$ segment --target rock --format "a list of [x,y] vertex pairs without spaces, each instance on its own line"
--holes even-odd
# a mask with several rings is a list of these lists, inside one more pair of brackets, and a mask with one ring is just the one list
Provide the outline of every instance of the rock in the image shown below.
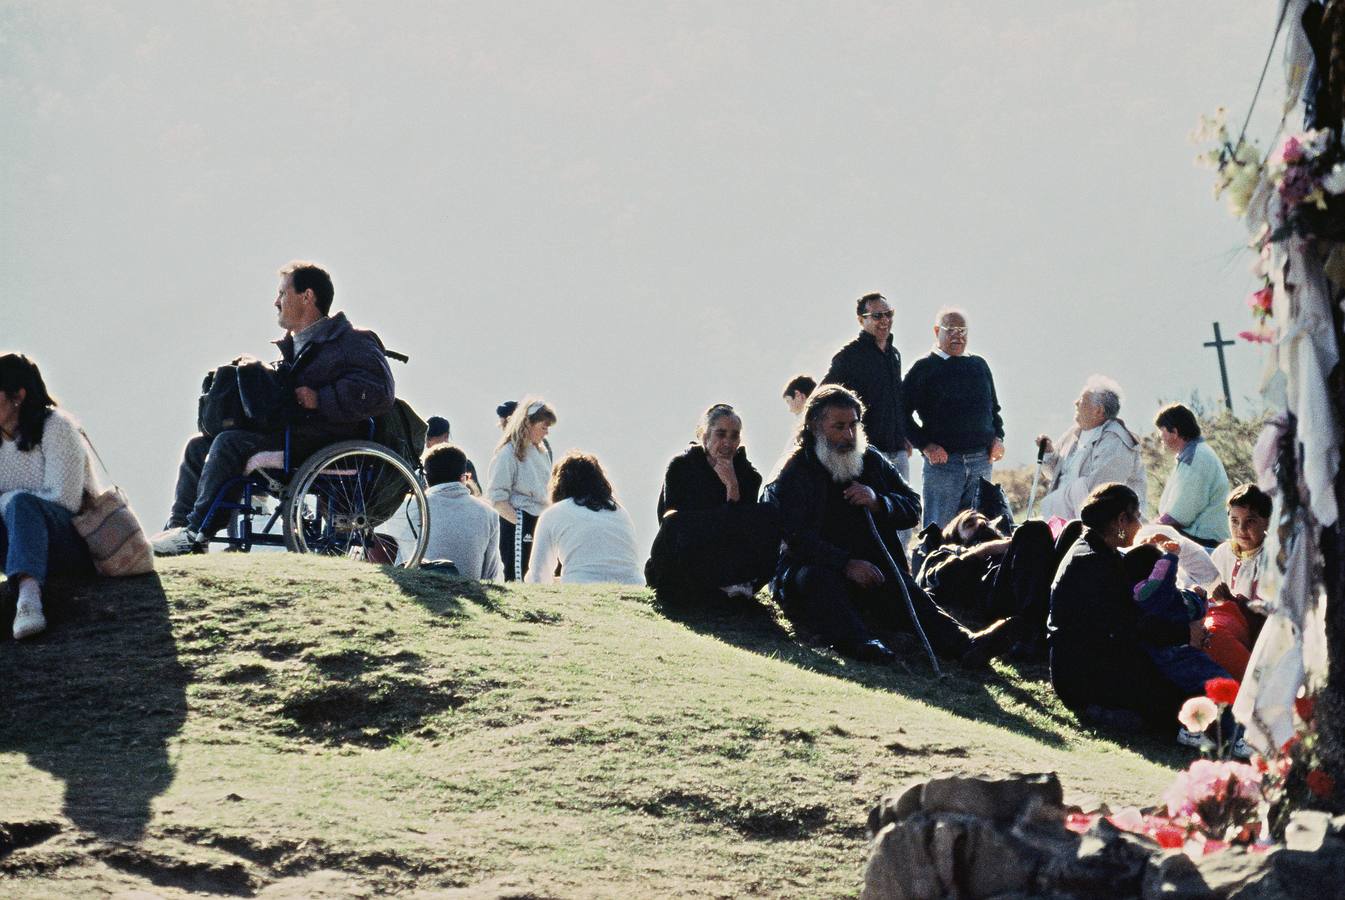
[[957,813],[1008,823],[1017,819],[1030,807],[1042,805],[1060,807],[1063,803],[1063,789],[1055,773],[1015,774],[1002,778],[972,777],[953,777],[939,778],[911,785],[898,795],[884,795],[869,815],[868,826],[871,835],[876,835],[886,824],[898,822],[919,811],[930,813]]
[[877,838],[866,871],[862,900],[935,900],[947,897],[987,897],[1026,891],[1032,885],[1039,858],[1029,845],[991,822],[966,816],[917,814],[884,826]]
[[[1249,853],[1241,848],[1230,848],[1195,860],[1180,851],[1171,851],[1154,857],[1145,875],[1141,897],[1145,900],[1191,900],[1210,898],[1245,897],[1244,890],[1264,878],[1269,870],[1271,853]],[[1313,896],[1300,893],[1300,897]]]

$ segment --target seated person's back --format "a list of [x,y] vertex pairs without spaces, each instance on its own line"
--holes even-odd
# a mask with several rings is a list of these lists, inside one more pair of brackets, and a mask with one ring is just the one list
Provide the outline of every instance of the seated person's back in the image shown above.
[[638,562],[633,521],[628,512],[615,501],[612,488],[596,457],[572,451],[555,466],[550,487],[551,505],[539,516],[526,581],[535,583],[555,581],[557,565],[563,570],[559,581],[565,583],[602,583],[645,584]]
[[[461,449],[452,444],[441,444],[434,447],[424,460],[430,521],[424,560],[452,560],[461,576],[488,581],[502,581],[503,573],[499,549],[499,516],[490,505],[472,494],[466,456]],[[399,514],[380,529],[398,539],[400,555],[415,547],[416,542],[408,516]]]

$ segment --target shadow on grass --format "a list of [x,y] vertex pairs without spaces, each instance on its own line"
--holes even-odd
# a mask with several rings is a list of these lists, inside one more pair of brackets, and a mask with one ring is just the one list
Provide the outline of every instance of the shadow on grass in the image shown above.
[[49,585],[45,599],[49,628],[44,634],[18,643],[7,638],[14,605],[8,589],[3,621],[6,639],[0,649],[0,681],[5,697],[0,715],[0,751],[25,754],[31,764],[65,782],[64,813],[80,828],[106,838],[137,840],[149,822],[151,801],[171,784],[174,774],[167,745],[186,720],[186,671],[179,661],[166,598],[157,574],[137,577]]
[[499,599],[505,594],[505,587],[495,583],[484,583],[474,579],[430,570],[384,567],[385,573],[403,594],[436,615],[458,617],[464,614],[462,602],[467,601],[488,612],[501,615],[505,614]]
[[[1092,732],[1060,704],[1046,704],[1024,684],[1029,681],[1045,682],[1050,675],[1045,664],[1010,667],[1011,678],[997,671],[971,672],[960,669],[954,661],[940,660],[944,677],[935,677],[919,641],[912,636],[897,635],[892,647],[899,652],[899,662],[891,667],[848,660],[828,649],[799,643],[778,619],[774,605],[758,600],[724,607],[702,605],[680,606],[654,600],[653,608],[672,621],[750,652],[775,658],[801,668],[921,701],[964,718],[1002,727],[1052,747],[1064,747],[1068,732],[1095,733],[1125,744],[1137,754],[1161,765],[1184,766],[1190,757],[1172,742],[1153,735],[1121,735]],[[1050,727],[1004,707],[990,688],[1030,710]]]

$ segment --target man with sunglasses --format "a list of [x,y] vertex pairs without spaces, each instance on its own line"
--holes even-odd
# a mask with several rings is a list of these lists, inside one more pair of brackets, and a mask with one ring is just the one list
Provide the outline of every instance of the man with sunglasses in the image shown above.
[[892,338],[893,310],[881,293],[868,293],[858,299],[856,312],[861,333],[835,354],[822,383],[842,385],[856,394],[866,408],[862,422],[870,444],[892,463],[905,481],[909,481],[909,462],[912,446],[905,433],[908,416],[902,386],[902,361]]
[[930,354],[913,363],[903,385],[911,413],[920,418],[918,426],[912,418],[907,425],[913,443],[924,455],[922,499],[924,512],[923,525],[945,526],[959,511],[973,507],[980,478],[990,480],[993,463],[1004,457],[1003,424],[992,374],[984,358],[966,353],[968,330],[964,314],[956,308],[940,309],[934,327],[935,345]]

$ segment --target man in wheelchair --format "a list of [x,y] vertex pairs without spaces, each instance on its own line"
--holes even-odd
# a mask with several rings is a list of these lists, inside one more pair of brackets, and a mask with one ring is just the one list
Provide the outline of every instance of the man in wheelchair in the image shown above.
[[[375,333],[353,328],[343,313],[329,315],[335,291],[329,273],[311,262],[293,261],[280,270],[281,281],[275,303],[279,325],[288,333],[276,343],[283,357],[273,366],[292,391],[292,401],[286,398],[290,458],[292,466],[327,444],[350,438],[368,438],[369,419],[388,413],[395,401],[395,386],[382,343]],[[284,448],[287,430],[265,432],[228,428],[213,436],[199,434],[187,441],[179,471],[171,513],[163,531],[151,538],[156,555],[167,556],[203,551],[213,534],[227,524],[227,516],[210,510],[222,488],[242,473],[249,458],[260,451]]]

